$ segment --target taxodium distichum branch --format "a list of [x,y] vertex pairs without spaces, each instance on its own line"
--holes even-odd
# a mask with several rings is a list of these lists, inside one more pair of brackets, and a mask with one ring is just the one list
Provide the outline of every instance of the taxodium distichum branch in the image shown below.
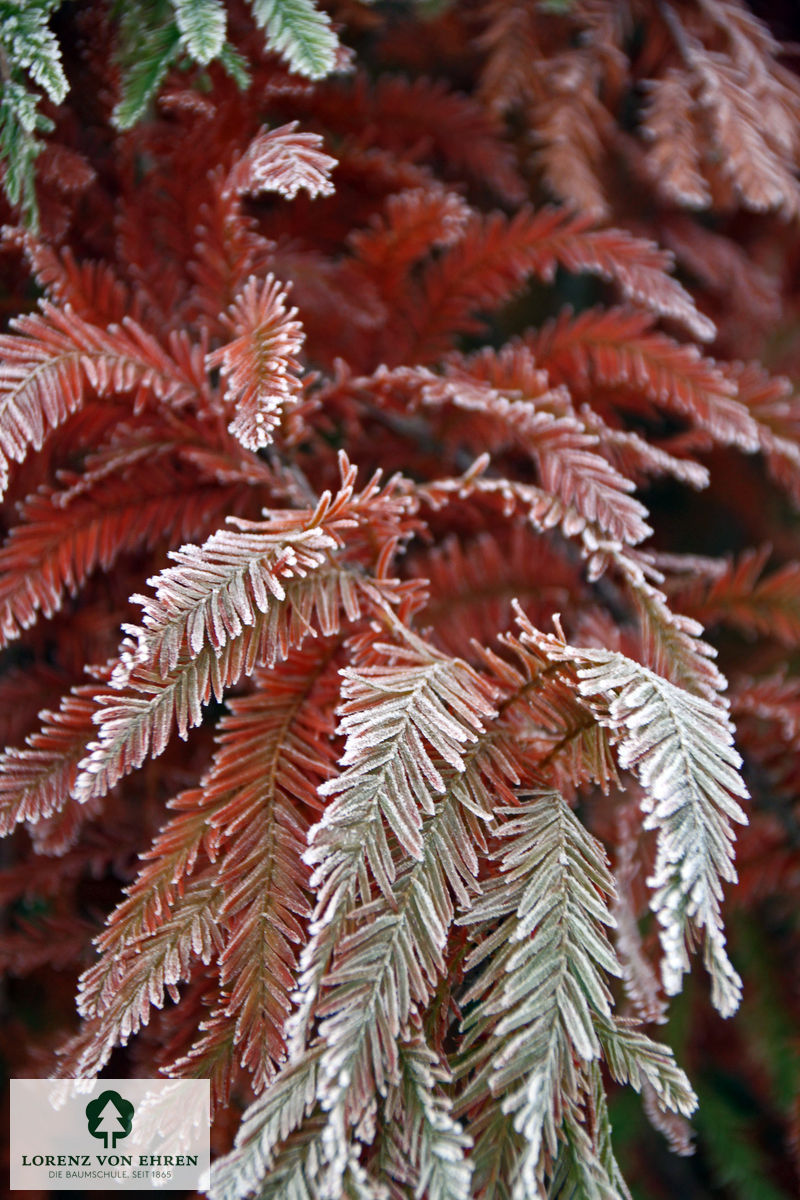
[[[214,1109],[212,1200],[619,1198],[687,1194],[792,1196],[800,1072],[789,1041],[798,1013],[797,749],[800,745],[800,421],[794,395],[800,87],[768,4],[758,16],[740,1],[535,4],[501,0],[427,8],[300,2],[138,4],[138,20],[99,0],[58,15],[59,44],[43,6],[17,36],[0,13],[9,76],[3,86],[5,330],[0,336],[0,725],[0,825],[10,851],[0,881],[9,916],[0,938],[10,1016],[0,1047],[14,1071],[94,1076],[113,1059],[132,1073],[211,1078]],[[37,1032],[28,1024],[26,987],[47,984]]]

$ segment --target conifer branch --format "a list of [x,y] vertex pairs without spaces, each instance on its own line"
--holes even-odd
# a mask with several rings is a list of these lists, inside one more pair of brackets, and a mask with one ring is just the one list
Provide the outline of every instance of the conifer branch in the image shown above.
[[[61,1075],[121,1072],[211,1079],[217,1139],[228,1139],[231,1119],[245,1112],[233,1150],[214,1165],[212,1200],[631,1200],[612,1146],[609,1083],[640,1093],[644,1121],[689,1153],[695,1095],[670,1050],[638,1022],[662,1023],[701,944],[711,987],[693,991],[686,1054],[730,1077],[769,1122],[770,1163],[707,1072],[699,1072],[698,1142],[706,1189],[719,1183],[724,1130],[735,1129],[740,1177],[752,1190],[787,1179],[796,1086],[791,1056],[791,921],[797,891],[800,687],[791,653],[800,640],[797,530],[774,485],[800,506],[793,271],[800,211],[800,85],[794,63],[744,1],[533,4],[523,0],[427,7],[317,5],[316,0],[94,0],[90,6],[0,2],[0,155],[10,212],[2,242],[7,330],[0,335],[0,833],[14,833],[0,878],[12,924],[0,940],[0,966],[30,976],[48,1033],[39,1072],[77,970],[79,1025],[59,1056]],[[722,892],[737,881],[729,956],[756,989],[728,1039],[709,1036],[739,1002],[740,981],[728,958]],[[17,988],[7,992],[10,1019],[1,1047],[12,1074],[30,1073]],[[627,1104],[613,1133],[639,1155],[639,1118]],[[732,682],[738,756],[716,649]],[[362,65],[337,40],[338,21],[355,34]]]
[[488,1091],[503,1096],[502,1110],[524,1141],[511,1177],[512,1195],[519,1200],[540,1190],[548,1163],[556,1157],[561,1104],[580,1098],[573,1059],[579,1064],[597,1059],[601,1053],[592,1015],[611,1016],[611,997],[603,974],[619,975],[619,966],[602,926],[614,924],[604,898],[613,894],[613,883],[598,845],[594,844],[558,795],[545,794],[517,810],[504,810],[503,836],[512,840],[503,848],[503,873],[488,886],[468,916],[458,919],[476,930],[494,930],[469,957],[470,968],[489,960],[465,1000],[477,1002],[464,1020],[465,1050],[487,1036],[459,1070],[471,1068],[472,1078],[459,1106],[465,1111]]
[[552,281],[558,266],[575,273],[588,272],[615,283],[626,298],[647,310],[682,321],[701,341],[713,336],[712,322],[698,313],[686,290],[667,274],[672,264],[671,255],[648,242],[615,230],[592,231],[592,220],[545,208],[535,213],[523,210],[508,222],[498,214],[486,220],[472,219],[459,243],[429,269],[423,285],[425,307],[414,323],[420,336],[412,351],[418,362],[437,358],[442,339],[455,332],[471,332],[479,328],[472,313],[495,308],[515,294],[531,274]]
[[253,276],[231,306],[228,321],[236,339],[207,356],[208,368],[219,366],[227,383],[226,400],[235,406],[235,417],[227,429],[249,449],[257,450],[272,442],[272,431],[279,425],[284,409],[298,398],[301,390],[296,355],[302,346],[303,334],[300,324],[293,320],[297,309],[286,310],[286,294],[271,275],[259,291]]
[[6,489],[9,460],[22,462],[30,448],[40,449],[46,436],[84,403],[87,396],[135,393],[137,406],[145,402],[149,392],[161,402],[180,405],[195,397],[195,389],[173,357],[165,352],[152,336],[131,320],[107,332],[79,318],[67,306],[63,311],[43,301],[40,315],[19,317],[13,324],[16,333],[0,335],[0,421],[0,493]]
[[413,1186],[416,1194],[427,1194],[431,1200],[471,1200],[472,1163],[465,1156],[471,1145],[471,1140],[452,1116],[452,1103],[439,1086],[449,1081],[449,1073],[445,1071],[420,1034],[400,1047],[400,1083],[387,1097],[384,1119],[387,1123],[390,1141],[388,1170],[399,1185]]
[[269,45],[286,58],[292,70],[313,79],[319,79],[334,69],[338,42],[331,28],[327,14],[318,10],[312,0],[249,0],[255,21],[266,32]]
[[587,1073],[588,1078],[582,1098],[578,1103],[567,1101],[562,1129],[563,1140],[548,1191],[550,1196],[579,1195],[598,1200],[631,1200],[631,1196],[613,1152],[611,1140],[611,1126],[601,1073],[597,1063],[593,1061]]
[[689,967],[688,951],[694,931],[704,937],[704,960],[712,981],[714,1003],[725,1017],[731,1015],[738,1005],[742,983],[727,958],[720,908],[723,881],[734,882],[732,822],[746,824],[747,818],[738,800],[747,798],[747,791],[737,771],[742,761],[733,747],[732,725],[723,706],[687,692],[622,655],[604,651],[578,650],[537,633],[528,625],[522,635],[555,662],[569,663],[575,671],[577,692],[591,701],[600,721],[614,731],[621,766],[635,770],[646,793],[645,827],[658,830],[657,859],[649,882],[653,891],[651,906],[658,918],[663,951],[662,976],[667,994],[676,994]]
[[734,444],[747,451],[754,451],[759,443],[756,426],[747,410],[735,397],[735,387],[713,361],[703,358],[694,345],[680,345],[663,334],[652,330],[652,319],[646,315],[621,309],[590,310],[575,317],[566,314],[544,326],[529,342],[538,361],[546,368],[556,382],[569,382],[574,389],[584,382],[604,386],[627,385],[643,393],[661,407],[685,415],[719,441]]
[[763,572],[770,555],[769,546],[744,553],[737,561],[731,560],[709,579],[698,578],[686,584],[678,578],[671,589],[673,603],[690,616],[706,625],[724,623],[749,634],[756,632],[764,637],[775,638],[788,647],[795,646],[800,636],[800,565],[793,562],[785,564],[764,577]]
[[49,617],[60,610],[67,595],[75,593],[98,567],[108,570],[120,555],[135,549],[150,548],[161,539],[177,540],[202,532],[234,507],[238,490],[235,485],[224,486],[205,480],[196,482],[168,461],[151,463],[146,476],[134,485],[115,476],[100,476],[95,484],[75,495],[67,489],[40,492],[28,499],[21,512],[21,520],[0,550],[0,640],[4,645],[17,638],[42,615]]
[[[607,901],[614,896],[614,884],[601,847],[592,839],[557,793],[543,793],[522,807],[501,810],[508,819],[500,826],[502,870],[459,923],[469,925],[479,943],[466,964],[485,967],[463,1000],[476,1002],[463,1022],[465,1055],[457,1070],[470,1078],[458,1108],[465,1112],[489,1093],[502,1097],[501,1108],[506,1120],[522,1138],[516,1143],[502,1137],[514,1158],[508,1181],[512,1198],[537,1194],[557,1159],[561,1139],[570,1147],[588,1135],[579,1115],[584,1089],[597,1084],[591,1072],[606,1050],[601,1035],[617,1029],[606,977],[620,975],[620,966],[604,929],[614,925]],[[643,1038],[637,1063],[649,1062],[665,1105],[690,1112],[696,1103],[685,1076],[674,1064],[670,1051]],[[476,1147],[476,1158],[492,1163],[482,1137],[498,1135],[499,1130],[487,1124]],[[592,1155],[581,1154],[582,1170],[591,1170]]]
[[0,830],[5,835],[23,820],[35,824],[61,810],[69,801],[80,762],[93,729],[92,719],[97,710],[97,688],[90,685],[75,690],[63,698],[58,711],[41,713],[42,729],[28,738],[25,749],[8,748],[0,758]]

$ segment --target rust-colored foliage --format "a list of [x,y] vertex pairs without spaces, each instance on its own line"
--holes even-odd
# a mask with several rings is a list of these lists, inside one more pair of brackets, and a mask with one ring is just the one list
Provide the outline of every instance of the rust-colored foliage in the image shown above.
[[0,830],[8,835],[0,961],[9,974],[2,1053],[11,1074],[128,1072],[210,1077],[215,1108],[213,1197],[424,1197],[441,1200],[648,1196],[791,1197],[798,1187],[800,960],[800,408],[798,398],[800,87],[779,6],[758,16],[740,1],[470,0],[423,17],[410,6],[330,4],[358,64],[311,84],[265,51],[243,7],[228,5],[228,35],[252,63],[252,84],[242,91],[218,64],[169,73],[148,118],[122,134],[108,124],[119,82],[103,53],[108,7],[96,0],[60,17],[76,79],[38,166],[39,232],[4,212],[5,331],[0,338],[0,640],[0,717],[8,748],[0,759]]

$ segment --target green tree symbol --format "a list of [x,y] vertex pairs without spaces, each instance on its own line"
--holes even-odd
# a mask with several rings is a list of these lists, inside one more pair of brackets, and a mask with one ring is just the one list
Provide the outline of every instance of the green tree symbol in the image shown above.
[[114,1090],[106,1090],[86,1106],[86,1114],[89,1132],[95,1137],[102,1138],[106,1149],[111,1148],[115,1148],[118,1139],[127,1137],[131,1130],[134,1113],[134,1105]]

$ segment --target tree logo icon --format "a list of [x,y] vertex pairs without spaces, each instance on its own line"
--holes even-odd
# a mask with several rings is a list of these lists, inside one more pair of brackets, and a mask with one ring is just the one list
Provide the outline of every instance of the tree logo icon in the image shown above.
[[115,1148],[118,1139],[125,1138],[130,1134],[134,1115],[134,1105],[114,1090],[106,1090],[86,1106],[86,1114],[89,1132],[96,1138],[102,1138],[106,1149]]

